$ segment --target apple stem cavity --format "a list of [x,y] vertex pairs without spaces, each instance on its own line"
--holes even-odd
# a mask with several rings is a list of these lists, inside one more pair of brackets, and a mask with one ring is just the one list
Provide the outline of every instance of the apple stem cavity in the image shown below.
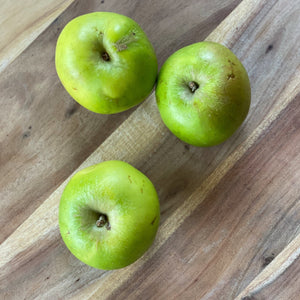
[[103,60],[106,61],[110,61],[110,57],[107,52],[103,52],[101,55]]
[[106,215],[102,214],[100,214],[99,218],[96,222],[96,226],[98,227],[102,227],[108,223],[108,220]]
[[199,86],[196,82],[192,81],[191,80],[188,84],[188,86],[191,92],[194,93],[199,87]]

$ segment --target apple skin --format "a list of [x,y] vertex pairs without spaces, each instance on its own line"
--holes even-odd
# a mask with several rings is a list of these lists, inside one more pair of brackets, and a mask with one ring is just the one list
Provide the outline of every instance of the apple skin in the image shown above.
[[[132,166],[122,161],[106,161],[79,171],[71,178],[62,195],[59,207],[59,226],[61,235],[66,245],[73,255],[86,264],[95,268],[107,270],[122,268],[134,262],[143,255],[153,242],[159,225],[160,215],[159,201],[155,188],[149,179],[142,173]],[[108,223],[102,227],[97,227],[96,223],[101,213],[107,216]]]
[[[58,39],[56,48],[55,61],[57,73],[63,85],[70,95],[81,105],[94,112],[104,114],[111,114],[124,111],[142,102],[149,94],[153,88],[157,75],[157,59],[153,48],[145,33],[135,21],[128,17],[119,14],[108,12],[95,12],[80,16],[70,21],[63,29]],[[109,60],[105,60],[104,53],[108,54]]]
[[[249,79],[246,71],[242,64],[234,54],[227,48],[220,44],[212,42],[199,42],[180,49],[169,57],[160,70],[156,91],[156,98],[158,107],[163,121],[170,131],[180,139],[185,142],[192,145],[204,147],[216,145],[221,143],[230,137],[242,123],[246,117],[250,106],[251,92]],[[191,81],[198,85],[197,89],[193,92],[189,85]]]

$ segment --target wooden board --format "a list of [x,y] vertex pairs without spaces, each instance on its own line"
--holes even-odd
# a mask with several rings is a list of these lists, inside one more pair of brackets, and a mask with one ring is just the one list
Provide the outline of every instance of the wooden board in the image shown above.
[[[206,39],[223,43],[233,50],[248,70],[252,87],[252,104],[247,120],[234,136],[220,146],[202,149],[186,145],[171,135],[161,122],[153,94],[135,110],[114,116],[101,116],[90,113],[75,104],[62,88],[56,76],[53,63],[55,44],[58,34],[64,24],[76,15],[97,9],[99,2],[75,2],[11,64],[0,75],[0,84],[2,108],[0,122],[1,156],[0,183],[1,209],[6,213],[1,217],[0,276],[0,298],[9,299],[57,298],[100,299],[240,299],[296,299],[300,292],[297,275],[299,269],[300,193],[300,137],[299,126],[300,56],[299,49],[300,33],[299,0],[290,8],[285,1],[258,1],[244,0],[236,9],[236,1],[206,1],[171,1],[157,1],[148,4],[136,1],[113,1],[101,3],[103,10],[111,10],[129,15],[140,23],[154,44],[161,66],[166,57],[180,47],[204,39],[232,10],[232,12]],[[122,270],[106,272],[89,268],[74,258],[65,247],[59,235],[57,217],[59,198],[69,175],[75,170],[107,159],[122,159],[140,169],[152,180],[158,191],[161,204],[161,224],[155,243],[142,259]]]
[[[236,6],[239,1],[224,1],[221,7],[216,5],[217,1],[205,1],[199,5],[197,0],[191,1],[189,5],[181,1],[174,2],[174,9],[170,8],[168,2],[157,1],[153,7],[149,4],[140,5],[138,1],[129,1],[125,3],[116,0],[103,3],[96,1],[76,1],[8,67],[0,75],[0,85],[2,109],[0,113],[0,166],[0,197],[7,200],[0,202],[0,209],[5,209],[6,213],[0,220],[0,242],[16,229],[98,146],[131,114],[133,110],[116,115],[108,116],[101,116],[88,111],[75,103],[63,88],[56,74],[54,63],[54,56],[56,41],[61,30],[68,21],[78,15],[97,10],[112,10],[135,18],[141,25],[153,42],[160,64],[174,51],[184,45],[204,39],[232,9]],[[186,15],[190,15],[193,9],[202,13],[193,14],[188,23],[174,33],[174,28],[177,20],[184,19]],[[149,9],[155,18],[150,18]]]
[[13,1],[1,1],[0,21],[0,25],[2,29],[0,43],[0,71],[4,70],[30,43],[44,30],[48,27],[51,22],[63,12],[74,0],[69,0],[65,1],[61,0],[38,1],[30,0],[23,0],[21,6]]

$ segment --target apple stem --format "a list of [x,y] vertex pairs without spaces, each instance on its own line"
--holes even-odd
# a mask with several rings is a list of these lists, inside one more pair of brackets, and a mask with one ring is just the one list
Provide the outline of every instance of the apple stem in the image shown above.
[[110,59],[110,58],[107,52],[103,52],[101,55],[103,60],[105,61],[109,61]]
[[196,82],[192,81],[191,80],[188,84],[188,86],[192,93],[194,93],[199,87],[199,86]]
[[107,219],[106,215],[102,214],[98,217],[100,218],[96,221],[96,226],[98,227],[102,227],[107,223]]

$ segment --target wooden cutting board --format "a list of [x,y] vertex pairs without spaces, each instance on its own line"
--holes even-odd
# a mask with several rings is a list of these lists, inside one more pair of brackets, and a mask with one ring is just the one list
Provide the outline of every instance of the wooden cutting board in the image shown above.
[[[151,1],[130,0],[126,1],[52,1],[36,10],[30,9],[30,0],[26,0],[26,7],[13,2],[6,5],[7,11],[0,14],[2,24],[7,24],[7,34],[1,37],[0,74],[1,108],[0,117],[0,207],[2,214],[0,220],[0,299],[244,299],[299,299],[300,291],[300,100],[300,1],[276,0],[257,0]],[[64,90],[57,77],[54,65],[55,43],[62,28],[70,20],[80,14],[101,10],[118,12],[130,16],[140,24],[154,45],[160,66],[171,53],[186,45],[206,39],[222,43],[231,49],[241,60],[249,73],[252,89],[252,101],[249,115],[240,129],[224,144],[210,148],[197,148],[182,143],[167,130],[160,118],[153,93],[137,108],[121,114],[106,116],[94,114],[77,105]],[[110,159],[124,160],[141,170],[152,180],[159,194],[161,206],[161,223],[155,243],[141,259],[127,268],[114,271],[101,271],[88,267],[73,257],[64,245],[59,233],[57,217],[60,195],[71,174],[84,167]],[[26,25],[22,33],[22,21]]]

